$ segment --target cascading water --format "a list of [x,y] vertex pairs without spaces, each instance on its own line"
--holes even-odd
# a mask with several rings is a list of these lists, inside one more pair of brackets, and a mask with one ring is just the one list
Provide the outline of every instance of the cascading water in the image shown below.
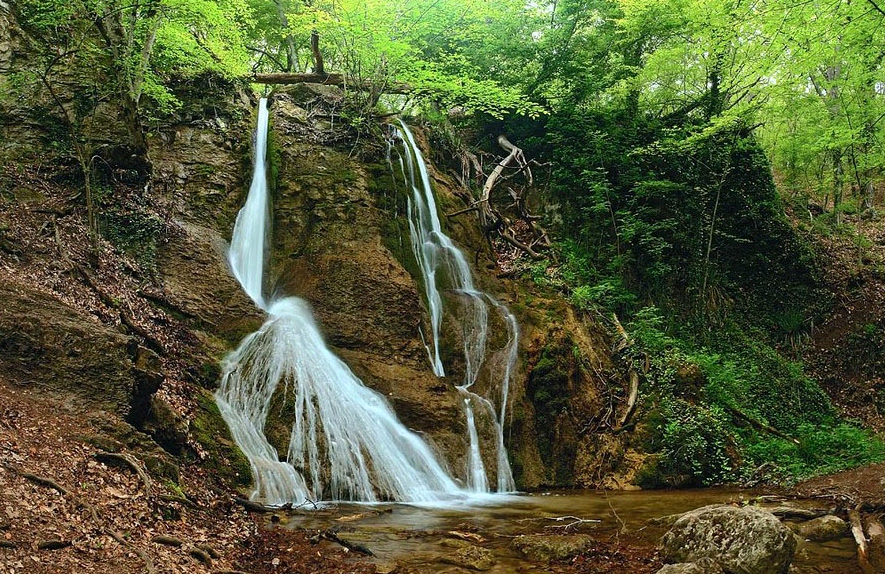
[[[396,128],[396,137],[402,144],[402,151],[397,150],[400,172],[411,193],[408,199],[408,214],[412,249],[422,274],[432,333],[425,345],[435,374],[443,377],[445,373],[440,357],[440,333],[443,315],[443,290],[454,294],[460,302],[460,321],[465,367],[464,381],[457,387],[464,397],[465,413],[469,441],[468,462],[468,485],[472,490],[482,492],[489,489],[475,422],[474,401],[491,416],[496,432],[497,491],[502,492],[514,491],[515,486],[503,438],[503,428],[512,371],[517,358],[518,324],[506,306],[487,294],[475,288],[469,266],[463,254],[442,230],[432,188],[424,159],[407,125],[400,120],[400,127]],[[492,369],[490,388],[481,394],[473,390],[486,357],[489,331],[489,309],[491,305],[501,314],[508,332],[508,340],[502,352],[503,356]],[[393,169],[392,146],[388,151],[388,158]],[[496,412],[495,402],[501,405]]]
[[[243,339],[239,347],[224,360],[221,386],[215,395],[220,410],[240,448],[250,461],[255,487],[251,497],[272,505],[321,500],[436,502],[465,497],[465,493],[442,468],[425,441],[401,424],[383,396],[367,388],[326,346],[306,302],[293,296],[266,300],[262,291],[263,271],[270,213],[264,164],[268,115],[265,99],[261,100],[256,138],[254,175],[247,200],[236,220],[229,258],[231,269],[247,293],[269,316],[261,329]],[[295,414],[284,462],[265,436],[264,429],[274,396],[280,392]]]

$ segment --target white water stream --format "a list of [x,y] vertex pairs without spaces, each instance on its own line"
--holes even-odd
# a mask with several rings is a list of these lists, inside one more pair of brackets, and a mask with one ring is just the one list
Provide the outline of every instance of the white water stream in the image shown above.
[[[261,99],[256,137],[254,174],[247,201],[237,217],[229,255],[230,267],[248,295],[269,315],[263,326],[245,339],[224,361],[221,385],[215,396],[222,414],[240,448],[250,461],[255,485],[251,498],[273,505],[321,500],[374,502],[381,500],[432,503],[466,498],[467,494],[444,470],[425,441],[401,424],[383,396],[367,388],[326,346],[307,303],[295,297],[265,299],[262,286],[270,214],[265,167],[265,155],[268,115],[265,99]],[[264,433],[270,408],[284,408],[294,417],[286,456],[281,458]],[[284,397],[284,404],[273,397]]]
[[[459,304],[457,317],[460,324],[465,366],[464,380],[457,387],[464,397],[465,414],[469,443],[467,476],[469,488],[476,492],[488,492],[489,482],[483,460],[476,424],[477,407],[491,418],[495,431],[496,490],[503,493],[516,490],[504,442],[503,431],[511,375],[517,358],[518,324],[506,306],[475,287],[469,266],[463,254],[442,230],[433,191],[424,158],[408,126],[401,120],[395,134],[403,147],[396,149],[401,175],[409,190],[408,213],[412,250],[421,270],[432,331],[429,341],[425,339],[428,355],[435,374],[442,377],[445,372],[440,356],[440,334],[444,310],[443,292],[451,293]],[[487,349],[490,325],[490,306],[500,314],[508,330],[508,339],[504,348],[496,353],[494,362],[489,360]],[[482,391],[475,388],[485,362],[491,371]],[[393,168],[393,146],[388,151],[388,158]]]

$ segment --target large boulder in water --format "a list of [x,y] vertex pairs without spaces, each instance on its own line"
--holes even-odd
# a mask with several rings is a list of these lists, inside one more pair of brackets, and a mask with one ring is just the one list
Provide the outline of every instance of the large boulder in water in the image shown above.
[[737,507],[726,505],[713,505],[691,511],[681,516],[661,540],[664,562],[674,563],[695,562],[705,558],[711,559],[720,564],[728,574],[784,574],[788,571],[797,543],[792,533],[772,513],[753,507]]

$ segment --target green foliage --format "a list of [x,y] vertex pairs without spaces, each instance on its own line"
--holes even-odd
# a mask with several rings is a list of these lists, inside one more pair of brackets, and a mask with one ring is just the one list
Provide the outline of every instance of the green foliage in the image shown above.
[[146,215],[136,211],[126,212],[109,211],[104,214],[103,218],[104,224],[103,235],[119,249],[135,258],[142,270],[149,274],[154,274],[156,270],[156,259],[158,243],[166,229],[165,223],[152,214]]
[[253,17],[245,0],[147,0],[132,2],[117,0],[35,0],[17,5],[18,22],[27,30],[35,34],[45,52],[46,67],[34,73],[54,81],[55,67],[65,63],[69,70],[86,77],[101,74],[92,85],[118,97],[122,106],[134,105],[137,109],[143,95],[148,97],[159,113],[168,113],[180,104],[167,86],[172,79],[190,78],[208,72],[231,78],[243,75],[248,69],[249,61],[244,34]]
[[[561,203],[568,265],[585,267],[585,273],[574,272],[567,278],[590,287],[581,296],[593,296],[605,306],[620,313],[635,312],[635,300],[649,302],[667,309],[721,319],[736,305],[743,313],[771,313],[788,305],[810,305],[815,275],[811,253],[796,236],[783,215],[766,158],[742,121],[727,121],[665,128],[652,121],[638,121],[625,129],[621,111],[608,112],[568,112],[553,115],[547,125],[547,142],[554,168],[551,191]],[[746,301],[756,301],[757,308],[747,308]]]
[[727,482],[732,478],[733,461],[728,452],[730,448],[727,417],[720,411],[697,406],[680,399],[665,399],[660,406],[660,425],[645,448],[656,453],[651,465],[645,467],[638,478],[638,484],[644,488],[671,486],[685,487]]
[[[885,443],[867,431],[838,419],[836,412],[819,386],[802,372],[802,365],[785,359],[769,346],[746,338],[735,326],[729,327],[719,344],[729,348],[716,352],[665,333],[664,318],[654,308],[645,308],[626,327],[638,347],[651,358],[644,393],[647,411],[643,418],[646,431],[642,448],[653,454],[637,479],[643,487],[688,486],[749,480],[791,481],[885,459]],[[745,417],[774,428],[798,440],[799,446],[748,423]]]
[[[830,473],[885,460],[885,442],[851,423],[831,423],[822,425],[803,424],[796,428],[796,436],[801,437],[801,444],[797,446],[782,439],[770,437],[761,437],[747,446],[744,452],[748,459],[744,472],[748,477],[782,481],[800,480],[819,474]],[[763,476],[753,476],[755,469],[765,468]]]

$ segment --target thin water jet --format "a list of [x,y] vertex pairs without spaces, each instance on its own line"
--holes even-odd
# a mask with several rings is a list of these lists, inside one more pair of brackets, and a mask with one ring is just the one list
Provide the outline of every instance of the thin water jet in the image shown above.
[[[511,377],[516,362],[519,331],[517,322],[505,305],[475,287],[469,266],[462,252],[442,230],[435,198],[424,158],[408,126],[401,119],[388,148],[388,161],[395,172],[392,150],[396,149],[399,172],[409,191],[407,202],[412,251],[422,275],[431,328],[430,338],[422,335],[434,374],[445,377],[445,369],[440,356],[441,325],[444,313],[442,290],[446,290],[456,296],[460,304],[459,317],[465,367],[464,379],[456,387],[463,396],[468,439],[467,476],[469,488],[477,492],[490,491],[487,473],[481,454],[474,403],[481,405],[489,414],[495,430],[496,488],[498,492],[511,492],[516,489],[504,442],[503,433]],[[502,356],[503,368],[495,369],[496,364],[489,364],[488,345],[491,307],[498,311],[508,331],[507,344],[497,353]],[[487,388],[478,393],[474,389],[484,365],[491,371]]]

